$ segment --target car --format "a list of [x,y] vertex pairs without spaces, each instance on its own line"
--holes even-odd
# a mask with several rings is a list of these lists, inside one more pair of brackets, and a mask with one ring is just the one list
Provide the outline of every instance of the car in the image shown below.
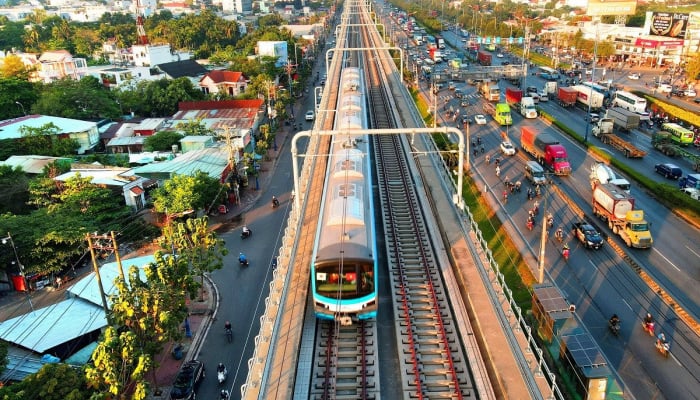
[[539,90],[534,86],[528,86],[526,90],[526,93],[535,93],[535,94],[539,92]]
[[693,99],[693,102],[697,104],[700,104],[700,97]]
[[592,124],[597,123],[600,119],[600,118],[599,114],[595,113],[592,113],[587,116],[584,119],[588,121]]
[[540,99],[540,97],[538,93],[528,93],[528,96],[526,97],[530,97],[532,98],[534,103],[537,104],[539,103]]
[[687,187],[682,189],[681,190],[681,191],[689,196],[693,199],[696,200],[700,200],[700,190],[693,188]]
[[504,61],[503,60],[502,65],[506,66],[511,64],[507,61]]
[[458,88],[457,87],[454,91],[454,96],[461,99],[463,96],[463,92]]
[[691,88],[687,89],[686,89],[683,94],[687,97],[694,97],[697,95],[695,90]]
[[600,249],[603,245],[604,241],[597,229],[590,224],[586,222],[578,222],[573,224],[572,228],[574,232],[574,236],[587,248],[594,249]]
[[468,99],[467,99],[463,97],[460,102],[460,106],[463,107],[468,107],[470,105]]
[[306,112],[305,116],[305,120],[308,121],[313,121],[315,117],[315,115],[314,111],[310,110]]
[[549,94],[546,90],[542,90],[542,91],[538,93],[539,99],[540,101],[545,102],[549,100]]
[[499,53],[495,56],[498,58],[502,58],[505,56],[501,53]]
[[684,90],[679,88],[673,88],[671,92],[672,95],[675,96],[680,97],[684,96]]
[[456,86],[454,82],[450,81],[449,83],[448,81],[448,89],[451,90],[455,90],[456,88]]
[[205,369],[203,363],[197,360],[193,360],[183,364],[174,381],[170,394],[170,400],[193,400],[197,397],[195,392],[200,382],[205,376]]
[[681,168],[674,164],[670,163],[659,163],[661,164],[656,164],[654,168],[656,172],[668,179],[674,179],[676,180],[683,176],[683,172]]
[[633,73],[629,75],[628,74],[628,79],[633,80],[639,80],[641,76],[640,75],[639,73]]
[[661,93],[671,93],[673,89],[673,88],[670,84],[666,84],[662,83],[663,84],[659,84],[656,89]]
[[502,141],[500,144],[500,149],[501,153],[508,156],[511,156],[515,155],[515,148],[510,141]]
[[474,116],[474,120],[476,124],[481,125],[485,125],[487,122],[486,117],[485,119],[484,115],[478,114]]

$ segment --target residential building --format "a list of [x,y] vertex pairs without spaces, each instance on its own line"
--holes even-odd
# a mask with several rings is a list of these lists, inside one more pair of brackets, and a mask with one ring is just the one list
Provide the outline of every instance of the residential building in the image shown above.
[[22,138],[22,127],[41,128],[48,124],[54,124],[58,129],[58,135],[61,137],[68,137],[74,139],[79,143],[78,154],[83,154],[94,149],[99,142],[99,135],[97,123],[95,122],[48,116],[34,114],[8,120],[0,121],[0,139],[18,139]]
[[230,96],[237,96],[245,92],[248,82],[241,72],[237,72],[224,70],[217,70],[207,73],[199,82],[199,86],[205,94],[222,94]]
[[87,61],[83,58],[74,58],[67,50],[53,50],[44,52],[40,55],[33,53],[24,53],[18,52],[13,54],[20,58],[27,69],[31,71],[29,80],[33,82],[39,82],[50,83],[65,78],[70,78],[78,80],[87,75]]
[[54,180],[58,182],[64,182],[76,176],[80,176],[86,178],[90,178],[92,184],[109,189],[122,196],[126,205],[132,207],[134,211],[138,211],[144,208],[146,202],[145,193],[150,180],[128,173],[132,170],[130,168],[108,167],[93,165],[80,168],[73,168],[68,172],[55,177]]

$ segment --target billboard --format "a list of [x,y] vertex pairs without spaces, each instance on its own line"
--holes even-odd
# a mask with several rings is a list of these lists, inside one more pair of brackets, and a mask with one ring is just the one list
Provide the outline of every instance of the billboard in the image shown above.
[[590,16],[620,15],[631,15],[635,14],[637,2],[636,0],[631,1],[629,0],[588,0],[588,5],[586,14]]
[[686,34],[686,29],[688,28],[689,14],[685,13],[652,12],[651,12],[647,14],[647,23],[649,26],[649,34],[652,35],[667,37],[679,39],[684,39]]

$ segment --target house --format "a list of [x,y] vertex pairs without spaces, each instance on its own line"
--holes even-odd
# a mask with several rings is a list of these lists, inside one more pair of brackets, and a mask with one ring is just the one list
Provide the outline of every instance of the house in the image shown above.
[[87,63],[85,58],[74,58],[67,50],[53,50],[42,53],[38,60],[38,68],[30,77],[30,81],[49,83],[66,78],[71,78],[78,81],[87,75]]
[[105,148],[108,153],[138,153],[143,151],[143,145],[146,137],[153,135],[159,130],[165,128],[168,120],[164,118],[146,118],[144,119],[136,119],[127,121],[120,124],[116,124],[107,129],[101,136],[101,140],[106,141]]
[[223,70],[216,70],[208,73],[199,81],[199,86],[205,94],[222,94],[230,96],[237,96],[245,92],[249,80],[243,76],[242,72],[238,72]]
[[[194,60],[183,60],[181,61],[177,61],[158,64],[158,69],[164,72],[167,78],[174,79],[182,77],[197,78],[201,77],[207,73],[208,70]],[[194,82],[195,86],[198,82]]]
[[37,175],[43,173],[45,167],[54,163],[55,162],[70,164],[72,160],[68,158],[33,155],[20,155],[18,156],[11,156],[4,161],[0,161],[0,165],[10,166],[10,167],[15,168],[19,167],[27,174]]
[[0,139],[18,139],[22,138],[22,127],[40,128],[48,124],[53,124],[58,128],[58,132],[59,137],[68,137],[75,140],[79,143],[78,154],[83,154],[94,149],[99,142],[99,135],[97,123],[95,122],[49,116],[39,115],[34,114],[8,120],[0,121]]
[[121,87],[134,87],[139,81],[148,80],[156,80],[166,76],[157,72],[159,71],[143,66],[125,66],[103,65],[99,66],[88,67],[88,74],[96,78],[102,82],[104,86],[113,89]]
[[[228,147],[222,143],[216,143],[213,146],[187,152],[176,157],[165,161],[155,162],[132,169],[130,173],[160,182],[170,179],[176,175],[185,175],[190,176],[195,174],[199,171],[203,172],[223,183],[227,181],[231,172],[231,167],[229,161],[231,154]],[[240,153],[236,151],[234,157],[239,157]]]
[[128,168],[110,167],[104,167],[96,165],[90,167],[78,168],[73,168],[68,172],[57,176],[53,179],[58,182],[64,182],[76,176],[80,176],[86,178],[91,178],[91,183],[98,186],[111,189],[116,193],[120,193],[123,198],[126,205],[131,207],[136,211],[143,209],[146,202],[145,195],[147,187],[150,183],[147,179],[127,173],[132,170]]

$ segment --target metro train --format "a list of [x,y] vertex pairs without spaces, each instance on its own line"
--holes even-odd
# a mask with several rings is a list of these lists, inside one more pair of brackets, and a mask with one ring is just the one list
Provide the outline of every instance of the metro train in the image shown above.
[[347,67],[342,70],[334,127],[337,133],[332,136],[318,226],[315,239],[311,269],[311,281],[315,314],[318,319],[335,320],[346,326],[354,321],[375,318],[377,313],[377,255],[371,168],[369,136],[363,133],[352,133],[353,130],[367,129],[368,122],[364,80],[359,68]]

